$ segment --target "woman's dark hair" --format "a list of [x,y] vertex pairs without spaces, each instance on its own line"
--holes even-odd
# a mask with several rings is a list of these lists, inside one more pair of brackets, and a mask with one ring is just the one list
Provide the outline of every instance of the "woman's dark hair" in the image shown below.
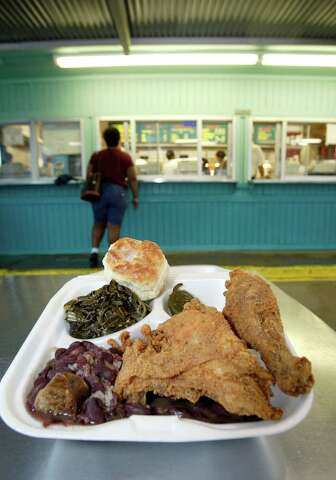
[[221,159],[224,159],[225,155],[225,152],[223,150],[219,150],[216,152],[216,156]]
[[172,150],[170,149],[166,151],[166,157],[168,160],[175,159],[175,152]]
[[119,144],[120,138],[120,133],[118,129],[114,127],[110,127],[106,129],[103,134],[103,137],[108,147],[115,147]]

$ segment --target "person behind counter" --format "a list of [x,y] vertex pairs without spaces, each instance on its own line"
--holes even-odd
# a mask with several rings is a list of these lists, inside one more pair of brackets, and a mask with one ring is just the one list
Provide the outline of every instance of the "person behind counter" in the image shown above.
[[89,163],[87,175],[89,176],[97,172],[101,173],[102,179],[101,196],[99,200],[92,203],[94,222],[92,229],[92,249],[89,259],[90,267],[97,267],[99,259],[99,247],[107,225],[109,245],[119,239],[121,226],[127,206],[127,189],[129,184],[133,195],[133,202],[134,208],[138,208],[138,186],[135,169],[131,156],[121,150],[120,141],[120,131],[116,128],[112,127],[105,130],[103,135],[107,148],[93,154]]
[[222,175],[227,173],[227,161],[225,157],[225,153],[223,150],[219,150],[216,152],[215,159],[215,175]]
[[12,154],[7,152],[6,148],[0,145],[0,177],[6,177],[4,178],[13,177],[21,177],[29,174],[29,170],[25,168],[23,164],[17,161],[14,161]]
[[166,151],[166,160],[167,160],[163,165],[163,173],[166,175],[174,174],[177,173],[177,168],[178,166],[177,161],[174,150],[170,149]]

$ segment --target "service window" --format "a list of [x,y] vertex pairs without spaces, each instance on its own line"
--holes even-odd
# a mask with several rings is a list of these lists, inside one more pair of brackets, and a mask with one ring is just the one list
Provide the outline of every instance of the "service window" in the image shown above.
[[311,176],[336,175],[336,123],[304,123],[290,122],[287,124],[286,137],[285,177],[296,176],[302,177],[307,176]]
[[228,178],[232,178],[232,122],[221,120],[207,120],[202,122],[202,175],[219,176]]
[[160,174],[160,167],[158,147],[158,123],[155,121],[136,121],[136,145],[135,162],[137,173],[141,175],[151,175]]
[[136,157],[135,161],[138,173],[145,175],[183,175],[198,174],[197,141],[197,128],[196,121],[191,120],[189,121],[136,121]]
[[0,125],[0,179],[17,179],[30,178],[32,169],[31,148],[31,129],[29,124],[4,124]]
[[191,120],[189,121],[165,121],[159,122],[159,151],[159,160],[161,173],[165,175],[194,175],[198,173],[197,138],[197,128],[196,121]]
[[82,150],[80,121],[56,121],[54,122],[38,122],[36,126],[38,165],[38,173],[40,178],[53,177],[58,177],[59,175],[66,174],[77,177],[82,176]]
[[106,148],[106,145],[103,136],[104,131],[108,128],[113,127],[117,128],[120,133],[120,137],[121,146],[125,151],[130,152],[131,150],[131,125],[129,120],[119,120],[107,119],[99,120],[99,140],[100,144],[99,145],[100,148]]
[[250,169],[251,179],[261,180],[264,179],[280,179],[281,163],[281,138],[282,124],[281,122],[261,121],[255,121],[253,124],[251,152],[251,164]]

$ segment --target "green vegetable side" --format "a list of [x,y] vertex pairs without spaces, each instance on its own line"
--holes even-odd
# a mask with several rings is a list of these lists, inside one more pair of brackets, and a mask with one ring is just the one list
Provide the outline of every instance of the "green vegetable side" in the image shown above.
[[66,303],[64,307],[66,314],[65,320],[69,323],[70,329],[70,335],[79,339],[84,339],[95,338],[115,332],[128,327],[140,320],[150,313],[151,307],[145,302],[140,299],[132,290],[117,283],[113,279],[109,284],[102,287],[85,296],[81,296]]
[[188,302],[190,301],[195,297],[185,290],[180,289],[183,285],[181,282],[174,287],[172,292],[168,300],[168,310],[171,315],[174,315],[183,311],[184,305]]

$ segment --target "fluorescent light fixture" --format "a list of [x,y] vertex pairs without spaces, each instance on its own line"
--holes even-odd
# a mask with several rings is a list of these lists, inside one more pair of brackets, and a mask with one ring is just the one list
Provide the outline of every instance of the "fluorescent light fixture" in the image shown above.
[[176,54],[157,54],[103,55],[87,55],[65,56],[55,56],[55,62],[61,68],[87,68],[110,67],[151,66],[183,66],[202,65],[206,66],[235,65],[256,65],[258,58],[257,54],[251,53],[178,53]]
[[163,53],[161,52],[170,53],[190,53],[194,52],[198,53],[203,52],[208,52],[212,53],[217,52],[221,53],[238,52],[246,52],[250,51],[255,54],[256,49],[256,45],[240,44],[224,44],[221,42],[217,44],[213,43],[175,44],[173,43],[169,44],[154,44],[149,42],[148,44],[133,42],[131,47],[132,53]]
[[312,54],[264,54],[261,61],[262,65],[277,66],[285,66],[308,67],[336,67],[336,55]]

